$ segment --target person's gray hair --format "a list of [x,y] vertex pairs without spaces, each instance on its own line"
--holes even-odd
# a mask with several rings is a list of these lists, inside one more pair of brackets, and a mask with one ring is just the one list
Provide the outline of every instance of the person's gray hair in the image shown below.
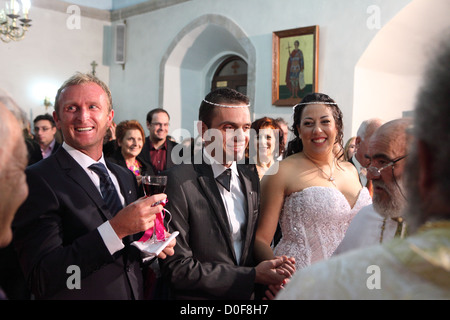
[[368,135],[370,135],[371,136],[375,130],[376,129],[383,124],[383,120],[378,118],[372,118],[370,119],[364,120],[359,127],[357,133],[357,135],[363,142]]
[[[25,129],[29,121],[26,115],[26,114],[19,106],[15,101],[5,90],[1,89],[0,90],[0,103],[2,103],[15,117],[18,121],[22,127],[22,129]],[[4,119],[0,119],[0,125],[4,124]]]

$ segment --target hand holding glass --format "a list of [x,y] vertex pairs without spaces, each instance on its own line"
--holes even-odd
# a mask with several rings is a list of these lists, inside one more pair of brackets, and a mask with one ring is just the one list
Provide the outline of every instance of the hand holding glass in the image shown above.
[[[176,231],[167,238],[166,230],[164,226],[164,216],[162,216],[162,212],[157,214],[154,224],[151,237],[148,236],[149,230],[142,236],[140,240],[132,242],[132,245],[136,246],[142,253],[144,261],[151,259],[159,255],[159,254],[179,233]],[[142,183],[146,197],[155,194],[164,193],[167,183],[167,176],[156,176],[142,175]],[[166,209],[162,210],[169,215],[169,220],[167,223],[167,231],[169,230],[168,226],[171,219],[171,213]],[[151,205],[155,206],[161,203],[166,204],[167,199],[163,200]],[[159,227],[160,239],[158,239],[157,228],[158,223]]]
[[[161,176],[144,175],[142,178],[142,183],[144,190],[146,196],[150,196],[155,194],[164,193],[167,183],[167,176]],[[164,219],[161,215],[163,213],[158,213],[154,224],[152,236],[148,241],[151,243],[155,243],[160,241],[164,241],[165,239],[158,240],[156,229],[157,220],[160,219],[163,223]],[[163,202],[161,201],[159,202],[155,203],[154,202],[153,207]],[[166,212],[170,214],[167,210],[163,210]],[[160,217],[157,216],[160,215]]]

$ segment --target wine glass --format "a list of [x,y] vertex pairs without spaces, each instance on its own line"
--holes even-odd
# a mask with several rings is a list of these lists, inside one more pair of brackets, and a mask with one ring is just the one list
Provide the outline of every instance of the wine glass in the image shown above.
[[144,175],[142,178],[142,183],[144,190],[145,196],[149,196],[160,193],[164,193],[167,183],[167,176]]
[[[147,197],[155,194],[164,193],[167,183],[167,176],[144,175],[142,178],[142,183],[144,190],[144,192]],[[161,217],[162,212],[157,214],[155,221],[151,238],[147,241],[150,243],[154,243],[166,240],[165,239],[165,234],[163,239],[159,239],[156,230],[156,224],[158,219],[161,219],[162,222],[164,222],[164,217]],[[152,206],[156,206],[164,201],[160,201],[153,204]],[[167,210],[163,209],[165,212],[169,212]]]

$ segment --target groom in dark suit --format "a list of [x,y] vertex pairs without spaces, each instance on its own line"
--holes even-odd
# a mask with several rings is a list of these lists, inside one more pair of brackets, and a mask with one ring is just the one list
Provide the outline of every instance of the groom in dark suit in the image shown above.
[[[130,244],[139,233],[153,226],[155,214],[161,211],[161,206],[151,207],[154,203],[165,198],[164,193],[137,200],[137,183],[132,171],[104,160],[102,151],[103,139],[113,119],[114,112],[112,108],[111,93],[104,83],[91,74],[77,74],[65,82],[58,91],[55,101],[54,119],[58,128],[62,130],[65,141],[55,154],[27,168],[26,172],[29,189],[29,197],[19,210],[14,221],[14,242],[25,277],[36,299],[143,299],[142,263],[139,251]],[[160,257],[165,258],[166,254],[173,254],[174,241]]]
[[196,154],[190,162],[173,167],[164,173],[169,177],[166,192],[169,200],[166,208],[173,214],[170,229],[180,231],[174,255],[162,261],[162,274],[170,282],[172,298],[177,299],[252,299],[256,283],[265,284],[279,284],[292,273],[292,267],[284,258],[265,261],[256,266],[253,259],[254,232],[258,217],[259,201],[259,179],[253,167],[247,164],[237,164],[237,161],[243,158],[248,141],[251,124],[248,98],[233,89],[219,88],[207,95],[201,104],[199,112],[199,129],[205,142],[203,153]]

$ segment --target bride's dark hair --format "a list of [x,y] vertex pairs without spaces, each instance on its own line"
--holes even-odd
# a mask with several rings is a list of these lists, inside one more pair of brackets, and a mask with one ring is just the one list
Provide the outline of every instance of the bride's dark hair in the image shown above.
[[303,144],[299,136],[299,133],[296,126],[300,125],[300,121],[303,111],[309,102],[316,102],[333,103],[324,105],[332,110],[333,119],[334,118],[337,130],[337,134],[336,139],[334,143],[339,145],[335,150],[337,159],[341,159],[344,155],[343,148],[343,115],[341,111],[335,101],[327,95],[322,93],[312,93],[305,96],[301,101],[301,102],[294,107],[293,124],[291,129],[295,136],[288,144],[286,155],[287,156],[303,151]]

